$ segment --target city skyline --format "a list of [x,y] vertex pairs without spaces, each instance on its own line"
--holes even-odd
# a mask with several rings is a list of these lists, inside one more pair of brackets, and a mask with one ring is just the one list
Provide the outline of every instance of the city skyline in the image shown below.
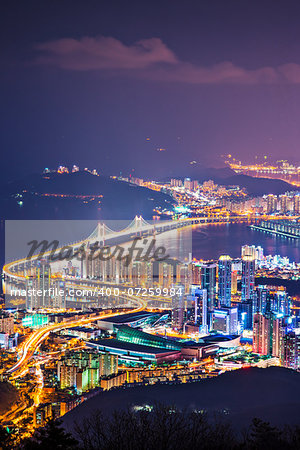
[[73,450],[142,449],[169,450],[199,448],[209,450],[298,449],[299,445],[300,307],[300,3],[295,0],[223,0],[130,2],[87,0],[13,0],[2,6],[0,21],[2,68],[0,75],[1,152],[0,211],[0,447],[4,449],[61,448]]

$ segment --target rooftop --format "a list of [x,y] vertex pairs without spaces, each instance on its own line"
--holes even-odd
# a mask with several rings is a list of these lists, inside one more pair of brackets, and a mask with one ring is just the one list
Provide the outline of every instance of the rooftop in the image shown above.
[[154,354],[171,353],[177,350],[175,350],[155,347],[142,345],[123,341],[116,339],[99,339],[90,341],[92,343],[97,344],[106,348],[109,349],[109,348],[118,349],[146,354]]
[[101,319],[101,321],[115,323],[121,323],[119,324],[133,322],[139,320],[145,319],[151,317],[151,316],[159,314],[160,313],[155,313],[145,312],[141,311],[143,312],[131,313],[123,314],[109,318]]

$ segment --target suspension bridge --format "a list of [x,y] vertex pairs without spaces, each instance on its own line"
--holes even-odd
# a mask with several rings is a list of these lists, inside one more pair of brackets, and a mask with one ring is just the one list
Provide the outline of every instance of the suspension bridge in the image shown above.
[[[130,240],[136,237],[145,237],[150,235],[154,236],[172,230],[199,224],[222,223],[235,221],[244,222],[249,222],[249,216],[205,217],[186,218],[177,220],[159,221],[148,222],[141,216],[136,216],[124,229],[118,230],[113,230],[104,223],[99,222],[91,234],[83,240],[71,243],[55,249],[55,254],[70,249],[74,252],[78,251],[82,247],[88,248],[95,243],[99,243],[100,246],[104,245],[108,245],[115,239],[119,239]],[[24,281],[26,269],[34,266],[41,257],[51,262],[50,257],[53,253],[53,247],[50,248],[51,243],[44,242],[30,258],[26,257],[18,260],[7,263],[3,268],[3,272],[6,280]]]

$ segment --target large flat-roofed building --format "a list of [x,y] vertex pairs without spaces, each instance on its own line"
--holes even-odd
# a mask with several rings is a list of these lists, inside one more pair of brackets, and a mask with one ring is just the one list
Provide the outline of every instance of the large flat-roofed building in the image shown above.
[[116,339],[99,339],[96,341],[90,341],[86,346],[94,348],[101,352],[104,351],[110,352],[111,354],[118,355],[120,361],[133,362],[140,362],[142,363],[146,361],[154,362],[158,363],[166,361],[172,361],[181,357],[181,351],[174,349],[168,349],[142,345],[135,343],[127,342]]
[[163,348],[169,350],[180,350],[184,345],[183,343],[175,340],[173,340],[159,336],[146,333],[135,328],[130,327],[126,325],[121,325],[117,331],[117,339],[121,341],[137,344],[145,346],[151,346],[157,348]]
[[129,325],[132,327],[139,327],[149,323],[150,324],[154,322],[159,319],[161,315],[160,313],[142,312],[133,313],[123,314],[109,318],[103,319],[97,321],[97,325],[100,329],[113,332],[116,326],[121,325]]

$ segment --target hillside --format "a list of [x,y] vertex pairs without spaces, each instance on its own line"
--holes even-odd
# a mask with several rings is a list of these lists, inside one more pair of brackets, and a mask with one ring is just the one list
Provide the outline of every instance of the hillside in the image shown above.
[[136,405],[140,406],[145,404],[152,405],[156,402],[176,406],[181,409],[194,410],[204,410],[211,414],[217,413],[225,416],[238,428],[249,424],[253,417],[258,417],[275,425],[292,424],[299,424],[300,392],[300,373],[279,367],[271,367],[267,369],[251,368],[228,372],[215,378],[205,379],[199,382],[174,385],[158,385],[114,390],[102,393],[89,400],[67,414],[63,419],[65,427],[72,429],[74,422],[90,416],[95,410],[99,409],[106,415],[111,415],[114,410],[126,409]]
[[103,176],[94,176],[86,171],[68,174],[59,174],[55,173],[44,175],[33,175],[24,179],[1,185],[0,206],[5,219],[132,219],[136,214],[141,215],[146,219],[151,219],[153,215],[153,209],[158,207],[162,210],[166,208],[170,209],[174,203],[173,199],[165,194]]
[[11,408],[14,403],[16,403],[19,397],[17,390],[14,386],[9,383],[5,382],[0,382],[0,414],[4,414],[6,412]]
[[172,177],[181,178],[189,177],[193,179],[197,180],[201,183],[210,179],[218,184],[227,186],[234,185],[238,185],[247,189],[247,192],[251,195],[255,196],[267,194],[282,194],[288,191],[296,190],[296,187],[282,180],[271,179],[267,178],[257,178],[246,175],[238,174],[228,167],[220,168],[212,168],[202,167],[197,164],[183,168],[185,170],[172,176]]

